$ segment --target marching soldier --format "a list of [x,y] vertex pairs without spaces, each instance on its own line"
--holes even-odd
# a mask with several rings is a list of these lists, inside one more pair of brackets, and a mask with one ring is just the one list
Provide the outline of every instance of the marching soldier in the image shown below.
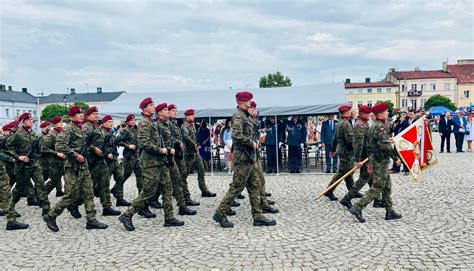
[[[354,151],[353,146],[354,138],[354,134],[352,125],[348,121],[351,115],[351,106],[347,105],[339,106],[340,117],[341,115],[341,120],[337,123],[336,128],[335,136],[331,145],[330,156],[331,159],[337,154],[339,158],[339,162],[338,171],[336,175],[334,175],[328,187],[330,186],[354,167]],[[349,191],[354,183],[352,174],[345,178],[346,186]],[[333,192],[334,188],[324,195],[332,201],[336,201],[339,199],[334,196]]]
[[183,133],[182,129],[178,126],[177,117],[178,112],[177,110],[177,106],[171,103],[168,107],[169,112],[170,128],[173,129],[173,133],[175,137],[175,148],[176,152],[174,157],[180,174],[180,179],[183,195],[185,199],[186,206],[198,206],[201,204],[191,199],[190,192],[189,192],[186,180],[187,172],[186,163],[184,158],[185,148],[183,141]]
[[390,137],[390,130],[386,123],[388,116],[388,105],[383,102],[379,102],[372,107],[372,112],[376,115],[376,120],[370,129],[369,134],[369,147],[370,145],[369,158],[368,173],[372,175],[372,186],[358,202],[348,211],[356,217],[356,219],[363,223],[365,220],[362,215],[362,210],[382,193],[382,201],[386,209],[385,220],[389,220],[400,219],[402,216],[394,211],[392,205],[391,192],[392,188],[389,170],[390,157],[394,160],[398,166],[401,164],[392,146],[393,141]]
[[64,210],[68,206],[74,202],[83,200],[85,207],[87,219],[86,229],[106,229],[107,225],[96,220],[96,212],[94,204],[93,186],[88,169],[88,164],[83,152],[83,148],[86,142],[86,135],[82,128],[82,124],[84,116],[79,106],[71,106],[68,113],[72,120],[70,125],[58,135],[56,142],[55,149],[59,152],[64,153],[67,157],[65,164],[65,190],[66,194],[60,200],[43,218],[47,226],[51,231],[55,232],[60,231],[55,220]]
[[[197,170],[198,176],[198,183],[203,197],[215,197],[217,193],[210,192],[207,187],[205,182],[204,175],[204,167],[203,162],[198,150],[202,147],[196,143],[196,130],[194,125],[195,117],[195,113],[194,109],[189,109],[184,112],[185,117],[185,121],[182,126],[183,134],[183,139],[185,147],[185,156],[186,166],[187,172],[185,180],[187,186],[187,178],[193,168]],[[188,197],[187,193],[185,196]]]
[[[40,143],[40,149],[42,154],[43,172],[45,183],[46,190],[48,194],[56,187],[56,197],[60,197],[64,195],[64,193],[62,190],[62,185],[61,180],[64,173],[64,160],[66,157],[66,155],[55,150],[55,145],[57,137],[61,132],[63,125],[61,121],[62,117],[60,116],[56,116],[51,119],[51,124],[53,128],[45,135],[41,138]],[[51,179],[48,181],[46,180]]]
[[[118,134],[112,134],[111,139],[105,147],[106,153],[112,154],[113,159],[105,159],[109,169],[109,173],[114,179],[115,183],[113,187],[110,191],[116,199],[116,206],[129,206],[132,204],[124,199],[124,185],[125,181],[123,164],[119,162],[118,158],[119,152],[118,154],[117,148],[119,144],[122,139],[122,133],[125,129],[125,125],[120,125]],[[113,126],[113,120],[112,123]]]
[[16,204],[20,199],[22,195],[28,188],[28,183],[30,182],[30,178],[33,180],[40,207],[42,208],[42,213],[45,214],[49,211],[50,205],[44,182],[42,168],[39,159],[41,155],[39,151],[39,138],[32,130],[33,120],[30,113],[25,113],[20,116],[18,120],[23,125],[13,134],[7,139],[7,148],[6,153],[18,160],[15,166],[15,176],[16,184],[12,192],[13,196],[13,202]]
[[89,168],[92,180],[96,181],[101,204],[103,208],[103,216],[116,216],[120,215],[120,211],[112,209],[112,206],[110,194],[110,174],[107,160],[114,160],[114,155],[106,148],[114,143],[111,142],[113,141],[111,130],[113,126],[113,120],[111,116],[107,115],[102,118],[102,125],[93,130],[90,149],[91,157],[91,164]]
[[366,159],[368,156],[369,125],[368,122],[371,111],[371,107],[362,105],[363,106],[359,106],[359,116],[355,123],[354,128],[354,160],[356,164],[360,169],[359,179],[356,181],[354,186],[350,188],[348,192],[340,202],[344,206],[349,209],[352,207],[351,200],[353,198],[362,197],[362,194],[359,192],[362,188],[367,182],[371,187],[371,174],[367,173],[368,164],[366,163],[362,165],[362,161]]
[[163,141],[156,124],[151,118],[155,112],[155,108],[152,99],[148,97],[143,100],[139,106],[142,111],[143,117],[138,126],[138,143],[141,147],[140,164],[144,175],[143,189],[124,214],[119,217],[119,220],[127,230],[131,231],[135,230],[132,220],[133,215],[146,206],[147,203],[156,193],[159,188],[163,196],[164,214],[165,218],[164,227],[179,226],[183,226],[185,222],[175,219],[173,212],[171,184],[168,170],[165,164],[168,153],[168,149],[164,146]]
[[268,219],[262,214],[262,210],[260,204],[260,195],[259,182],[254,163],[257,144],[253,139],[254,123],[250,120],[248,111],[253,95],[248,92],[240,92],[236,94],[236,99],[238,106],[237,112],[232,116],[232,129],[234,171],[233,179],[228,191],[220,203],[213,217],[214,220],[219,223],[221,227],[226,228],[233,227],[233,223],[227,220],[227,213],[230,209],[230,205],[237,195],[242,192],[246,186],[249,194],[254,227],[255,226],[271,226],[276,225],[276,221],[272,219]]

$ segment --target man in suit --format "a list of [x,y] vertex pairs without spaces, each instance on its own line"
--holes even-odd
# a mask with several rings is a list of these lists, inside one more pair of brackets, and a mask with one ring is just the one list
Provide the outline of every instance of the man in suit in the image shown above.
[[458,117],[453,119],[453,132],[455,136],[456,146],[456,152],[464,152],[462,149],[463,144],[464,140],[464,137],[466,130],[467,121],[462,111],[458,110],[457,113]]
[[446,142],[446,147],[447,153],[450,153],[450,140],[452,131],[452,127],[453,123],[452,122],[451,115],[448,111],[439,121],[439,131],[441,138],[441,145],[440,150],[441,154],[444,150],[444,146]]
[[355,126],[357,119],[357,115],[355,111],[353,109],[351,112],[351,116],[349,120],[349,122],[353,128]]
[[[413,123],[416,121],[417,115],[413,109],[410,109],[408,113],[408,117],[407,117],[403,120],[401,122],[399,126],[398,133],[400,133],[406,129]],[[393,168],[392,173],[395,173],[400,172],[400,166],[394,165]],[[403,170],[401,171],[405,172],[405,175],[408,175],[408,168],[403,162]]]
[[334,119],[334,114],[330,114],[329,119],[323,122],[321,130],[321,140],[323,148],[325,148],[326,164],[326,173],[330,173],[332,167],[333,173],[337,173],[337,165],[338,159],[337,155],[333,158],[331,159],[329,155],[331,147],[332,142],[335,135],[335,130],[337,122]]

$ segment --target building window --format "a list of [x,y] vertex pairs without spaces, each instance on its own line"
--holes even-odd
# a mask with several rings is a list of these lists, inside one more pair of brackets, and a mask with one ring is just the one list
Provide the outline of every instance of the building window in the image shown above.
[[363,93],[363,89],[361,88],[359,88],[358,91],[358,93]]
[[371,107],[372,105],[372,101],[370,100],[368,101],[367,102],[367,106]]
[[420,107],[424,107],[425,104],[427,100],[426,98],[421,98],[420,105]]
[[406,99],[402,99],[401,103],[402,101],[402,107],[406,107],[407,106],[406,101]]
[[412,109],[416,109],[417,107],[417,100],[411,100],[411,107]]
[[403,93],[406,89],[406,85],[402,85],[402,91]]
[[450,90],[450,83],[445,83],[444,86],[444,90]]
[[358,106],[359,106],[363,105],[363,101],[359,100],[358,102]]
[[377,93],[382,93],[382,88],[377,88]]
[[368,88],[367,91],[367,93],[372,93],[372,89],[370,88]]
[[412,90],[416,91],[417,89],[417,84],[412,84],[411,86],[411,90]]
[[386,88],[386,92],[389,93],[391,92],[391,88]]
[[431,83],[430,86],[431,86],[430,89],[432,90],[436,90],[436,84],[435,83]]
[[22,112],[25,113],[26,113],[26,110],[24,108]]
[[427,85],[425,84],[421,84],[421,88],[422,92],[424,90],[426,90]]
[[465,90],[463,94],[463,98],[467,99],[470,98],[470,91],[469,90]]
[[351,101],[349,101],[348,104],[352,107],[353,106],[353,102]]
[[37,117],[37,111],[35,110],[33,110],[33,116],[36,117]]
[[17,117],[21,116],[20,115],[20,109],[17,109]]
[[353,93],[353,89],[348,89],[348,93],[351,94]]
[[9,115],[9,108],[6,108],[5,110],[5,114],[7,118],[11,117]]

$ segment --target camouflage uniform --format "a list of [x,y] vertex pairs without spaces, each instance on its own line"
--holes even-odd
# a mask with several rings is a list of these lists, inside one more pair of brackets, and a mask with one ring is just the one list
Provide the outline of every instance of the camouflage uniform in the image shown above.
[[[105,148],[101,149],[104,146],[104,141],[104,140],[108,139],[110,141],[107,144],[111,144],[110,142],[113,139],[108,135],[111,133],[104,128],[100,126],[93,130],[92,133],[91,145],[89,149],[90,153],[90,164],[89,169],[93,182],[97,187],[97,191],[99,195],[101,204],[103,208],[109,208],[113,205],[111,204],[110,187],[110,175],[106,160],[110,160],[109,158],[105,157],[106,153],[106,149]],[[102,150],[102,156],[98,156],[95,152],[97,148]]]
[[220,203],[216,212],[220,217],[225,217],[230,208],[230,206],[235,197],[241,193],[245,187],[247,188],[250,200],[252,216],[254,220],[264,218],[261,207],[260,191],[260,185],[255,164],[254,157],[250,157],[252,152],[254,154],[253,144],[255,143],[253,139],[254,131],[254,125],[247,111],[239,109],[233,116],[232,121],[233,158],[234,168],[233,180],[228,191]]
[[124,169],[118,158],[117,146],[119,141],[121,140],[121,135],[112,135],[111,139],[105,149],[105,158],[110,152],[113,156],[113,160],[106,158],[105,159],[108,167],[110,176],[113,176],[115,183],[111,191],[114,191],[113,195],[118,199],[123,199],[124,193]]
[[55,151],[55,145],[57,137],[59,133],[53,129],[49,131],[49,133],[43,136],[40,141],[40,150],[42,154],[43,177],[46,182],[50,177],[51,181],[44,183],[48,194],[49,194],[55,187],[57,191],[62,191],[62,187],[61,180],[64,173],[64,160],[57,156],[58,151]]
[[[339,162],[338,171],[336,175],[334,175],[328,187],[331,185],[344,175],[354,167],[354,151],[353,147],[354,137],[354,132],[352,126],[347,119],[342,118],[337,124],[336,127],[335,137],[334,138],[331,147],[331,152],[336,152],[339,158]],[[349,191],[354,183],[352,174],[345,178],[346,186]],[[326,193],[327,197],[328,196],[333,193],[333,189]]]
[[59,134],[56,140],[55,149],[59,152],[64,153],[67,157],[64,168],[65,168],[65,173],[64,177],[65,181],[65,195],[51,210],[48,215],[52,218],[59,216],[67,206],[75,202],[83,201],[85,206],[86,214],[88,220],[95,220],[96,213],[93,196],[93,186],[90,174],[88,168],[88,164],[87,160],[80,164],[75,160],[85,142],[87,136],[84,130],[80,127],[74,124],[70,124]]
[[[131,127],[127,126],[124,130],[121,135],[121,140],[119,144],[120,146],[124,147],[123,156],[124,180],[124,182],[131,176],[132,172],[135,173],[136,180],[136,184],[139,194],[142,190],[143,184],[143,180],[142,169],[140,168],[139,157],[138,133],[136,127]],[[136,150],[131,150],[127,147],[132,144],[136,146]]]
[[[15,211],[12,194],[9,177],[7,173],[6,166],[5,168],[6,163],[13,163],[15,159],[5,154],[0,148],[0,209],[5,210],[7,214],[7,221],[10,222],[16,221],[15,215]],[[4,140],[3,134],[0,134],[0,141]]]
[[183,144],[184,146],[183,131],[178,125],[176,120],[172,119],[170,122],[170,128],[173,129],[175,150],[176,152],[174,157],[180,174],[180,179],[182,192],[186,202],[191,201],[190,193],[188,189],[187,182],[186,183],[187,173],[186,162],[184,158],[184,150],[181,150],[181,144]]
[[168,168],[165,166],[166,154],[161,154],[160,149],[164,147],[161,142],[161,137],[156,124],[148,117],[144,116],[140,121],[138,125],[138,142],[141,147],[140,166],[142,168],[144,180],[143,181],[143,189],[124,214],[126,217],[131,217],[146,205],[155,194],[158,188],[161,192],[163,197],[164,212],[165,220],[174,219],[172,200],[172,187]]
[[[13,190],[13,202],[16,204],[20,199],[23,193],[24,193],[31,178],[34,182],[36,195],[38,199],[40,207],[45,211],[49,210],[50,206],[47,193],[44,182],[42,168],[40,163],[38,160],[40,157],[40,153],[36,151],[30,158],[30,162],[24,164],[23,170],[19,171],[20,162],[17,162],[15,169],[15,176],[16,184]],[[25,156],[29,151],[34,141],[38,140],[38,136],[29,129],[19,128],[16,133],[9,137],[7,141],[7,153],[16,159],[20,156]]]
[[[262,163],[258,149],[255,156],[256,160],[255,165],[255,169],[257,172],[259,187],[260,201],[262,209],[266,209],[270,208],[270,206],[268,202],[268,200],[265,195],[265,179],[262,166],[261,163]],[[257,119],[252,118],[254,122],[254,133],[258,133],[258,126]]]

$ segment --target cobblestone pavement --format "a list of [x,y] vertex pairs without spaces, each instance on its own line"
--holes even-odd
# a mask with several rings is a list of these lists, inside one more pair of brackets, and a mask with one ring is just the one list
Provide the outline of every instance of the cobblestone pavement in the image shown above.
[[[219,201],[223,196],[231,180],[229,175],[206,177],[212,191],[218,192],[217,198],[201,198],[198,192],[196,175],[190,177],[190,187],[194,198],[202,202],[195,217],[179,217],[187,223],[182,228],[163,228],[163,210],[152,210],[159,214],[157,218],[148,220],[135,215],[134,222],[137,229],[133,232],[126,232],[115,217],[97,217],[110,226],[107,230],[85,230],[85,218],[75,220],[66,212],[57,219],[61,232],[51,233],[41,219],[41,209],[34,207],[27,207],[25,199],[19,203],[17,209],[23,216],[20,220],[30,224],[30,230],[11,232],[0,229],[0,269],[128,269],[294,269],[333,268],[400,269],[405,268],[428,269],[474,269],[474,253],[473,214],[474,198],[472,193],[474,160],[473,153],[452,154],[438,154],[439,164],[425,172],[420,182],[414,183],[411,178],[400,175],[392,175],[395,209],[403,215],[403,220],[388,222],[384,220],[385,210],[369,207],[363,212],[367,222],[363,224],[357,222],[340,204],[323,199],[316,201],[315,197],[329,182],[331,175],[284,175],[267,177],[267,186],[280,210],[278,215],[268,215],[277,219],[278,224],[274,227],[253,227],[248,199],[240,200],[242,206],[234,209],[239,213],[229,219],[235,223],[234,229],[221,229],[211,218]],[[130,200],[136,196],[135,179],[126,182],[126,197]],[[347,189],[342,184],[334,193],[341,198]],[[3,226],[6,220],[3,216],[0,220]],[[98,198],[95,205],[101,210]],[[51,195],[53,203],[58,199]]]

